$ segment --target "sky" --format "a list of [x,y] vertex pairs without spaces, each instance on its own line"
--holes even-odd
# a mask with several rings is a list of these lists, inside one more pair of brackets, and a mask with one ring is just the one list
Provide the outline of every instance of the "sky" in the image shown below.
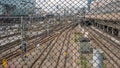
[[[36,0],[37,4],[36,7],[40,7],[46,11],[54,11],[61,10],[62,12],[63,8],[67,10],[72,9],[70,10],[78,9],[84,6],[87,6],[87,0]],[[73,7],[75,8],[72,8]]]

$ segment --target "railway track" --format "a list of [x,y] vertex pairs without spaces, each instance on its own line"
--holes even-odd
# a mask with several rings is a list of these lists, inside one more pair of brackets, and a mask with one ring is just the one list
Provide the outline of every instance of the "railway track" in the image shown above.
[[70,37],[72,32],[71,31],[67,38],[67,43],[65,53],[66,53],[64,59],[64,64],[63,68],[66,68],[67,62],[68,56],[69,58],[68,50],[70,46]]
[[[17,50],[13,52],[4,56],[4,58],[7,58],[5,59],[10,60],[20,55],[20,52],[19,54],[18,49],[15,49]],[[29,51],[34,48],[34,46],[32,47],[28,47],[28,51]],[[54,29],[56,30],[59,30],[60,29],[64,27],[62,27],[58,29]],[[36,41],[37,44],[39,41]],[[33,44],[29,45],[29,46],[33,46],[31,45]],[[42,37],[44,38],[43,35]],[[64,28],[63,30],[65,30]],[[51,37],[53,37],[52,35]],[[41,39],[40,38],[40,40],[41,40]],[[35,42],[34,41],[34,43],[35,43]]]
[[[36,60],[31,64],[30,68],[35,67],[33,66],[36,65],[35,68],[37,65],[35,63],[44,55],[46,54],[43,54],[47,51],[46,56],[42,59],[40,64],[39,65],[43,64],[42,63],[43,61],[44,63],[44,61],[47,56],[51,51],[51,50],[54,46],[55,43],[58,39],[59,35],[54,43],[53,44],[53,40],[51,40],[51,41],[45,48],[37,58],[38,59],[34,59]],[[50,50],[47,50],[48,48]]]
[[[94,39],[95,43],[99,45],[99,47],[103,50],[110,61],[116,68],[119,68],[120,67],[119,60],[120,59],[119,54],[117,55],[116,53],[119,53],[113,50],[119,50],[120,49],[115,46],[119,46],[118,45],[114,43],[114,44],[113,46],[113,41],[112,41],[109,39],[100,34],[92,29],[91,31],[90,29],[90,36]],[[98,35],[99,35],[99,36],[98,37]],[[109,44],[108,45],[108,43],[109,43]],[[114,48],[115,49],[113,49],[113,48]]]
[[[30,67],[31,68],[35,68],[33,67],[38,68],[36,67],[40,68],[44,65],[43,64],[46,60],[49,55],[53,49],[53,48],[56,44],[59,37],[59,35],[56,40],[53,41],[53,43],[51,43],[51,46],[50,44],[48,49],[45,49],[43,50],[44,52],[41,53],[38,57],[32,64]],[[64,42],[63,45],[60,51],[60,53],[63,48],[64,44]],[[74,27],[72,26],[69,27],[70,30],[70,27]],[[39,62],[38,64],[37,66],[37,62]],[[63,43],[65,40],[64,38],[64,40]],[[62,30],[61,32],[63,32]],[[65,28],[65,30],[66,30],[66,29]],[[60,33],[60,35],[61,35],[61,34]],[[66,37],[66,36],[65,35],[65,37]],[[45,50],[46,50],[47,51],[45,51]]]
[[[59,54],[55,65],[54,68],[67,68],[67,63],[69,63],[68,60],[70,57],[70,53],[67,51],[69,50],[71,46],[70,47],[70,43],[71,39],[70,41],[71,35],[72,33],[75,28],[73,28],[69,30],[69,33],[68,31],[66,37],[63,37],[66,39],[61,43],[63,43],[61,47],[62,47]],[[68,67],[70,68],[70,66]]]
[[[5,58],[8,60],[10,60],[22,54],[19,52],[19,48],[17,49],[11,53],[10,53],[2,57]],[[35,45],[34,43],[38,44],[36,43],[41,43],[42,44],[51,39],[53,36],[49,37],[46,39],[41,40],[40,38],[38,41],[35,42],[34,40],[34,42],[33,44],[32,42],[28,45],[31,47],[26,46],[28,47],[27,51],[29,52],[31,50],[35,48],[36,47],[31,45]]]
[[58,59],[56,63],[54,68],[58,68],[58,67],[61,57],[63,49],[64,45],[65,47],[65,42],[67,39],[68,32],[64,35],[64,39],[62,45],[61,43],[61,48],[57,59]]
[[10,37],[21,34],[19,33],[14,33],[16,34],[12,34],[5,36],[0,37],[0,40],[6,38],[6,37]]
[[[6,46],[1,47],[2,49],[0,52],[1,53],[11,48],[13,48],[19,45],[20,45],[20,40],[15,41],[12,45],[12,42],[10,45],[9,43],[9,47],[8,45]],[[36,40],[33,38],[29,38],[28,42],[29,41],[31,41],[27,43],[30,43]],[[40,35],[39,34],[40,38],[44,39],[40,36],[42,36],[46,33],[44,31],[43,34]],[[34,39],[34,40],[33,41],[33,39]]]
[[[53,49],[52,50],[52,51],[48,56],[44,62],[41,66],[40,68],[48,68],[46,67],[53,68],[72,68],[72,63],[76,63],[74,62],[76,60],[76,56],[73,56],[73,51],[74,51],[75,54],[77,51],[78,50],[73,50],[74,48],[74,46],[72,44],[74,43],[72,42],[74,37],[71,39],[70,40],[72,31],[74,28],[73,28],[68,32],[67,33],[68,35],[66,37],[64,36],[58,40],[59,41],[55,43],[57,43]],[[66,39],[64,42],[65,37]],[[73,68],[75,68],[74,65]],[[71,42],[71,46],[70,44]],[[74,57],[74,60],[73,59]]]
[[[14,48],[19,45],[20,45],[20,39],[17,40],[11,43],[9,43],[5,45],[0,47],[0,54],[6,51],[7,50],[12,49],[10,48]],[[41,36],[46,33],[44,31],[43,34],[36,36],[31,37],[27,39],[29,41],[37,37]],[[51,29],[51,30],[56,28],[56,26]],[[42,30],[41,28],[40,30]],[[29,42],[29,43],[30,43],[31,42]]]
[[[120,51],[120,45],[118,44],[114,41],[109,38],[108,40],[108,37],[104,36],[103,34],[99,33],[99,36],[105,40],[107,42],[104,42],[108,45],[109,45],[108,48],[109,48],[110,45],[112,49],[111,50],[115,50],[116,52],[116,53]],[[120,54],[116,54],[117,57],[118,55],[119,59],[120,59],[119,55],[120,57]],[[97,31],[95,31],[95,30],[91,28],[93,31],[97,33]],[[109,44],[107,44],[108,42]],[[113,51],[113,52],[114,52],[115,51]]]
[[[14,48],[15,46],[20,45],[20,39],[17,40],[13,42],[10,43],[8,43],[2,46],[0,46],[0,54],[5,51],[11,48]],[[8,35],[8,36],[3,37],[2,40],[3,38],[8,38],[8,37],[11,37],[19,34],[15,34],[15,35]],[[61,24],[59,24],[50,27],[53,27],[52,29],[54,29],[57,28],[58,25],[61,25]],[[35,37],[35,36],[28,38],[27,40],[30,40],[33,39],[33,37]],[[46,29],[43,27],[39,29],[40,32],[41,30]],[[36,28],[35,29],[30,30],[29,33],[30,31],[36,31]],[[39,37],[40,35],[38,35]],[[38,28],[37,29],[38,30]],[[16,45],[16,44],[18,44]],[[62,24],[63,25],[63,24]],[[19,33],[20,34],[20,33]]]
[[[20,41],[19,43],[17,42],[13,43],[16,45],[11,46],[8,48],[6,48],[0,52],[1,53],[5,51],[6,51],[6,49],[12,48],[16,47],[16,46],[20,45]],[[13,51],[9,53],[2,57],[7,57],[8,55],[8,57],[12,56],[13,53],[17,53],[15,52],[19,50],[19,48],[18,48]],[[40,40],[36,41],[38,42],[43,39],[45,36],[46,35],[44,31],[43,34],[41,34],[39,38]],[[35,39],[33,40],[33,38],[29,38],[31,39],[29,41],[31,42],[27,42],[29,43],[31,43],[37,40]],[[31,44],[29,44],[29,45],[30,45]],[[32,40],[32,41],[31,41],[31,40]],[[14,46],[14,47],[13,47],[13,46]]]
[[[42,61],[43,63],[45,59],[46,58],[53,47],[57,40],[59,36],[58,36],[56,40],[53,44],[51,44],[52,42],[49,43],[41,53],[37,58],[38,59],[34,59],[36,60],[31,64],[30,68],[32,68],[39,59],[42,55],[43,57],[44,52],[49,48],[50,48],[48,51],[47,55],[45,57]],[[59,32],[61,33],[63,31]],[[42,65],[41,62],[40,65]],[[60,35],[61,35],[62,34],[60,34]],[[52,41],[53,41],[53,40],[52,39]]]
[[[39,38],[35,43],[35,39],[33,44],[33,42],[32,42],[28,45],[31,46],[26,48],[28,48],[27,51],[29,51],[35,48],[36,47],[31,45],[37,45],[39,43],[43,44],[44,43],[51,39],[52,37],[55,38],[53,37],[57,35],[54,35],[49,37],[46,39],[45,37],[43,40]],[[8,60],[10,60],[22,54],[19,52],[19,49],[17,49],[11,53],[4,56],[2,57],[5,58]]]

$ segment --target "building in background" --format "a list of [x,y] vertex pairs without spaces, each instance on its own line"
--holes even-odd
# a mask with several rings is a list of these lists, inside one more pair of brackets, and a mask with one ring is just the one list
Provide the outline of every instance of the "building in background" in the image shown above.
[[98,7],[101,7],[107,5],[108,3],[118,1],[116,0],[95,0],[91,3],[90,7],[91,5],[91,9]]
[[89,13],[90,14],[97,14],[110,13],[115,13],[120,12],[120,4],[119,6],[120,2],[119,0],[96,0],[92,2],[90,6],[91,7]]
[[5,11],[4,7],[2,6],[4,5],[0,5],[0,15],[3,15]]
[[36,4],[35,0],[0,0],[0,15],[24,15],[22,16],[26,15],[25,16],[30,14],[34,14],[35,13],[34,9],[35,11],[35,4]]

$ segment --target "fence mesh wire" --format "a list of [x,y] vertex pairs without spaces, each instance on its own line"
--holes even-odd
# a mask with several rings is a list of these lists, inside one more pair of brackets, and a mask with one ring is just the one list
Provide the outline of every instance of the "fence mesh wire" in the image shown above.
[[119,0],[0,0],[0,68],[120,68],[120,4],[119,6],[120,2]]

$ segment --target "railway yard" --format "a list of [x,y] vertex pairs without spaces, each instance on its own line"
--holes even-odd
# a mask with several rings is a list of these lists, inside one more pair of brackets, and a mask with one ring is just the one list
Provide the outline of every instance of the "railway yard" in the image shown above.
[[[45,24],[38,23],[37,25],[34,23],[32,23],[32,25],[34,29],[28,29],[31,31],[25,31],[26,33],[27,49],[26,56],[23,61],[22,54],[20,47],[21,43],[20,42],[21,36],[18,30],[16,34],[14,31],[11,35],[11,32],[4,36],[2,34],[0,40],[1,43],[0,50],[1,57],[0,62],[0,67],[4,66],[1,64],[3,64],[2,60],[5,59],[7,60],[7,64],[8,68],[49,68],[47,67],[54,68],[78,68],[82,67],[81,62],[81,56],[84,55],[87,59],[87,66],[91,67],[92,68],[92,63],[91,61],[92,59],[91,53],[85,54],[80,53],[79,51],[80,47],[78,46],[78,42],[75,42],[75,34],[78,33],[83,33],[81,32],[83,29],[89,33],[89,35],[88,35],[91,40],[92,48],[99,48],[103,50],[105,59],[103,61],[107,68],[114,68],[112,67],[119,68],[120,63],[119,65],[120,60],[119,53],[119,47],[120,43],[119,38],[114,37],[114,36],[104,32],[100,29],[94,26],[85,27],[81,27],[78,23],[73,23],[69,21],[70,22],[61,23],[59,22],[55,24],[56,23],[53,23],[54,25],[49,26],[49,32],[46,30],[45,29],[47,28],[39,27],[36,26],[40,26]],[[91,56],[91,57],[87,57],[87,56]],[[79,36],[81,36],[80,34]]]
[[[105,5],[101,7],[90,8],[89,12],[85,7],[77,11],[77,8],[75,9],[76,13],[70,14],[69,13],[71,10],[64,9],[64,11],[63,15],[58,13],[57,14],[59,15],[51,14],[38,16],[32,15],[27,16],[23,15],[13,16],[0,16],[0,68],[120,68],[120,8],[119,10],[120,6],[119,7],[120,1],[116,0],[118,1],[112,1]],[[60,9],[57,4],[57,9],[60,10]],[[111,7],[111,5],[115,7],[116,7],[116,9]],[[4,5],[1,1],[0,4]],[[111,8],[115,10],[108,9]],[[22,10],[18,12],[22,13],[21,12]],[[102,9],[105,8],[105,10]]]

